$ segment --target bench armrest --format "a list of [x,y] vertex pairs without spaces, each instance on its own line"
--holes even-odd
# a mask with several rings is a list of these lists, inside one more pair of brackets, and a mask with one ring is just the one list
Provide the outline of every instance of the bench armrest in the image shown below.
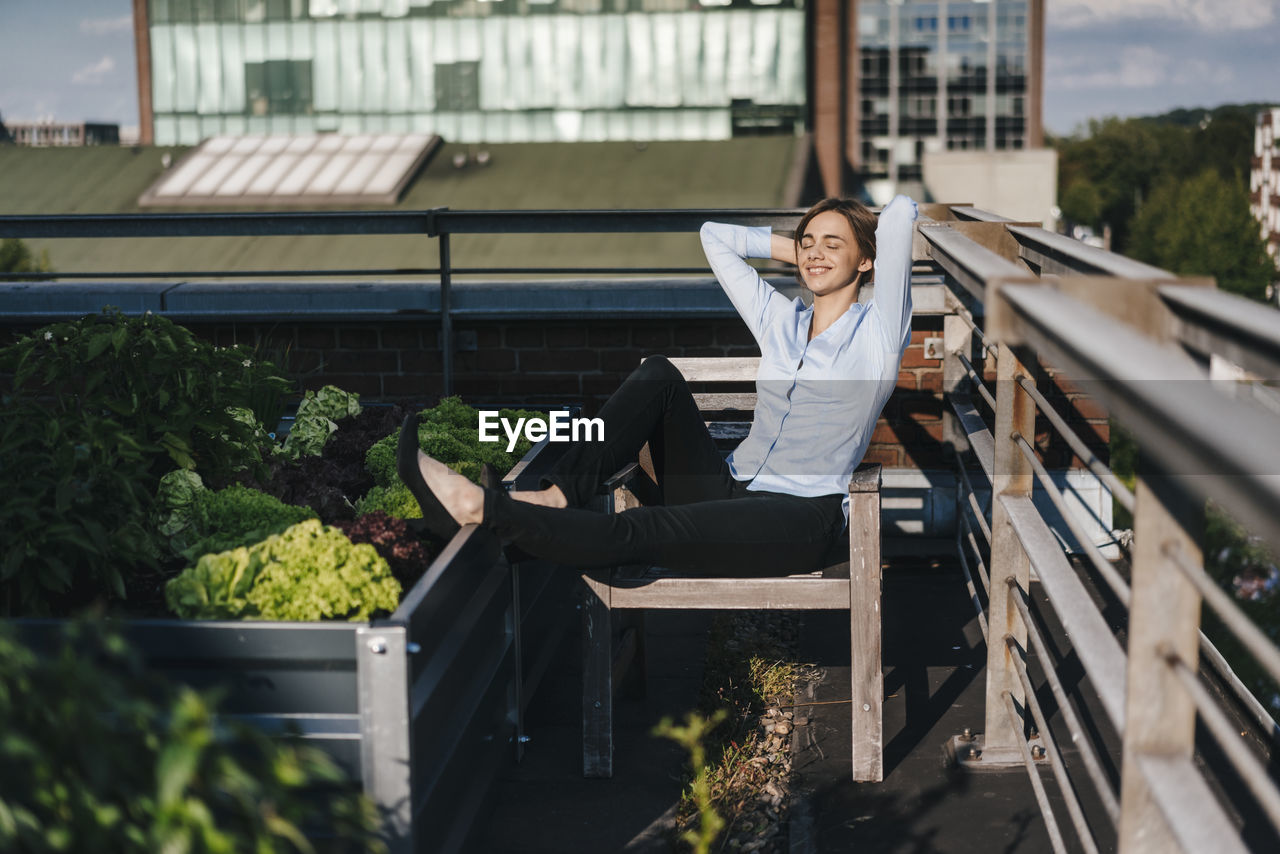
[[605,480],[600,489],[601,494],[609,494],[620,488],[626,488],[638,499],[641,504],[653,506],[661,503],[660,491],[658,487],[639,463],[633,462],[628,464]]
[[878,463],[864,463],[857,468],[851,477],[848,487],[849,494],[879,492],[881,488],[882,470],[882,465]]

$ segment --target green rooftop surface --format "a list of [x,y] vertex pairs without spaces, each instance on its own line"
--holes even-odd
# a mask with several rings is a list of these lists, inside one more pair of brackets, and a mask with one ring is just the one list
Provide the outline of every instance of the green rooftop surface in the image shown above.
[[[785,184],[798,143],[796,137],[758,137],[712,142],[487,144],[491,162],[457,169],[452,164],[455,153],[479,151],[480,145],[445,144],[410,185],[397,205],[362,208],[420,210],[442,206],[457,210],[716,208],[786,207]],[[344,269],[434,267],[438,262],[436,240],[403,236],[346,236],[338,237],[158,238],[27,240],[34,250],[46,250],[56,272],[83,272]],[[119,213],[139,212],[138,197],[162,174],[162,156],[169,152],[175,165],[187,148],[90,147],[65,149],[0,146],[0,215]],[[527,235],[461,236],[452,241],[453,265],[477,267],[540,266],[705,266],[705,261],[694,235],[590,235],[567,238]]]

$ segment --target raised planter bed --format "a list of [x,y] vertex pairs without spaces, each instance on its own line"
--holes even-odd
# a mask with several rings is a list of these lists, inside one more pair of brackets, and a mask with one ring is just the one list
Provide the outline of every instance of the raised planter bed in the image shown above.
[[[572,614],[571,574],[534,563],[511,567],[494,535],[470,525],[457,534],[387,618],[361,623],[331,622],[199,621],[148,619],[123,620],[119,625],[157,673],[197,688],[223,687],[222,711],[272,733],[296,732],[328,752],[356,778],[383,814],[384,834],[391,852],[456,851],[464,847],[498,769],[519,750],[523,710]],[[546,442],[537,444],[507,477],[509,483],[534,483],[551,456]],[[51,643],[60,620],[12,620],[30,643]]]

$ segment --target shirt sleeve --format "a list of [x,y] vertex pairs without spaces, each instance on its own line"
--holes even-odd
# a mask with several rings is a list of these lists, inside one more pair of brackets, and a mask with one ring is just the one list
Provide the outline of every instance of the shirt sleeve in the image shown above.
[[918,216],[916,203],[907,196],[898,195],[880,212],[876,232],[876,259],[874,263],[874,290],[872,299],[883,320],[884,345],[886,350],[900,354],[909,341],[912,309],[910,278],[911,274],[914,223]]
[[752,228],[712,222],[707,222],[701,227],[700,236],[706,257],[717,279],[737,311],[758,342],[775,314],[789,309],[790,303],[760,276],[744,258],[771,258],[771,230],[767,227]]

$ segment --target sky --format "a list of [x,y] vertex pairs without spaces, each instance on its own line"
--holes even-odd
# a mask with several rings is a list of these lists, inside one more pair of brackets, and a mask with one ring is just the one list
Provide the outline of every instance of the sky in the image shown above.
[[[1047,0],[1044,122],[1049,131],[1062,135],[1081,129],[1090,118],[1157,114],[1178,107],[1211,107],[1219,104],[1264,101],[1280,104],[1280,0]],[[12,119],[107,120],[127,127],[137,125],[136,71],[131,20],[132,0],[0,0],[0,115]]]

